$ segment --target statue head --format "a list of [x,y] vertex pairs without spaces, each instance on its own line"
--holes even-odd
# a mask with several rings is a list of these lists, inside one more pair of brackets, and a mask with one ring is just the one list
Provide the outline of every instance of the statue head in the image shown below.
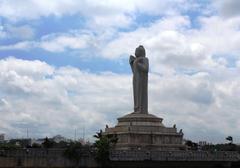
[[138,57],[145,57],[145,50],[143,46],[142,45],[138,45],[140,46],[136,48],[135,52],[135,56]]

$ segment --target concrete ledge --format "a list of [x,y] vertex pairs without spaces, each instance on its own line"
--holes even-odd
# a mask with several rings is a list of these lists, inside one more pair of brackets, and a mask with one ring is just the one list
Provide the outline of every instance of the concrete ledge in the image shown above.
[[154,161],[232,161],[240,161],[240,156],[237,152],[225,151],[210,152],[208,151],[163,151],[143,150],[112,150],[110,154],[110,160],[113,161],[143,161],[147,160]]
[[133,121],[138,122],[154,122],[161,123],[163,119],[155,116],[155,115],[150,114],[146,114],[136,113],[133,112],[133,113],[128,114],[122,117],[118,118],[118,122],[120,123],[121,122],[135,122]]

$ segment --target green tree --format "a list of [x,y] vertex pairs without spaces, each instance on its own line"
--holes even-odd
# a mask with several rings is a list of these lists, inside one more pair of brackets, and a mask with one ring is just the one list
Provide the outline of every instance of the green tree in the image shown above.
[[197,150],[198,148],[198,144],[194,142],[190,141],[192,140],[187,140],[185,143],[185,145],[189,148],[187,149],[193,150]]
[[118,140],[116,135],[104,135],[101,129],[99,133],[98,131],[94,136],[97,140],[95,141],[94,145],[96,149],[95,159],[100,163],[101,163],[104,168],[107,164],[109,160],[109,157],[110,151],[114,146],[117,142],[117,140]]
[[68,159],[73,161],[76,162],[77,165],[81,157],[81,153],[82,145],[80,142],[71,142],[67,148],[65,149],[64,154],[63,152],[64,157],[68,158]]
[[47,148],[52,148],[54,146],[54,142],[47,137],[46,137],[43,143],[42,144],[44,148],[49,149]]
[[0,143],[0,150],[13,150],[20,149],[20,146],[15,145],[17,144],[6,143],[2,143],[1,145]]
[[32,146],[32,148],[41,148],[41,145],[36,143],[33,143]]
[[227,139],[230,143],[231,144],[233,143],[233,139],[232,136],[228,136],[227,138],[226,136],[226,141]]

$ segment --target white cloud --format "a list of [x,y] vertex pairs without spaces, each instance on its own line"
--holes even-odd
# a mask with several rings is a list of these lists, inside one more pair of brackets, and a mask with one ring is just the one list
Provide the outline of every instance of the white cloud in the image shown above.
[[[36,32],[28,25],[18,26],[0,25],[0,38],[10,37],[25,39],[13,44],[1,45],[0,50],[28,50],[39,48],[51,52],[63,52],[71,50],[87,50],[91,54],[109,59],[118,59],[134,53],[134,49],[140,44],[144,45],[150,61],[151,69],[149,85],[149,107],[151,112],[163,118],[166,125],[172,125],[176,123],[178,127],[183,128],[187,138],[198,140],[224,141],[224,137],[230,134],[238,139],[239,121],[238,111],[239,107],[240,81],[239,75],[240,69],[240,45],[240,18],[237,10],[239,3],[231,0],[219,2],[215,1],[214,4],[220,15],[218,16],[212,11],[200,11],[205,14],[196,18],[189,16],[183,16],[180,12],[201,8],[200,4],[190,3],[185,0],[164,1],[146,0],[125,0],[117,1],[113,0],[95,1],[86,0],[78,1],[72,0],[50,1],[28,0],[24,1],[4,0],[0,2],[0,16],[5,18],[9,21],[17,23],[28,20],[51,16],[60,17],[70,15],[81,15],[86,21],[82,30],[70,30],[65,33],[52,33],[31,41]],[[132,102],[131,93],[131,76],[112,73],[103,73],[96,74],[87,72],[71,67],[63,67],[57,68],[40,61],[29,61],[12,58],[0,59],[0,131],[22,136],[27,126],[34,136],[46,136],[60,133],[69,136],[74,135],[74,129],[85,127],[89,135],[93,134],[98,128],[103,128],[105,124],[114,124],[116,118],[131,111]],[[146,24],[142,23],[134,23],[141,14],[153,16],[158,16],[159,20],[150,21]],[[117,28],[130,28],[134,29],[119,32]]]
[[[5,102],[9,102],[10,106],[8,109],[4,108],[0,108],[1,117],[1,121],[4,125],[1,130],[12,135],[23,133],[28,126],[33,136],[44,136],[47,134],[54,134],[61,133],[71,137],[71,134],[69,131],[74,130],[75,127],[79,129],[84,126],[85,126],[89,134],[93,134],[108,121],[110,120],[111,110],[118,114],[122,108],[118,109],[114,103],[110,103],[115,96],[115,88],[121,88],[119,81],[128,83],[127,77],[113,74],[101,74],[100,76],[79,71],[78,69],[67,67],[57,69],[43,62],[37,61],[27,61],[11,58],[0,61],[1,73],[0,72],[1,100],[1,106]],[[129,89],[123,88],[121,93],[119,93],[118,100],[122,105],[127,104],[125,92]],[[97,124],[101,127],[96,127]],[[105,97],[102,96],[104,92]],[[109,104],[105,103],[109,101]]]
[[58,17],[77,14],[87,18],[89,26],[97,28],[97,29],[108,26],[119,27],[125,27],[129,25],[134,21],[134,17],[136,13],[142,13],[150,15],[173,15],[185,10],[196,8],[196,4],[192,2],[190,3],[186,0],[161,1],[149,0],[134,0],[130,1],[126,0],[104,0],[100,1],[96,0],[83,0],[79,1],[75,0],[50,0],[52,1],[44,0],[39,1],[37,0],[28,0],[24,1],[10,0],[2,0],[0,3],[0,16],[16,22],[21,20],[38,19],[42,17],[54,16]]
[[127,32],[119,33],[117,37],[113,40],[108,43],[106,47],[103,48],[103,54],[101,54],[105,57],[112,58],[116,58],[126,53],[132,53],[132,49],[136,47],[137,45],[142,44],[147,44],[149,39],[151,41],[155,37],[162,32],[171,30],[174,31],[178,29],[185,29],[183,28],[189,26],[189,19],[186,17],[178,16],[174,16],[172,17],[163,18],[150,25],[149,27],[141,27],[136,30],[131,32]]
[[[82,71],[72,67],[64,67],[56,68],[40,61],[29,61],[12,58],[0,60],[0,85],[1,89],[0,96],[0,112],[2,117],[0,119],[1,126],[0,131],[15,136],[23,137],[27,127],[31,136],[39,137],[48,135],[49,136],[59,133],[72,138],[74,134],[74,129],[81,130],[84,126],[89,137],[106,124],[113,126],[116,122],[116,118],[132,111],[132,106],[131,75],[123,75],[111,73],[105,73],[95,74]],[[232,135],[237,141],[240,137],[237,133],[239,129],[238,124],[239,115],[237,109],[239,109],[240,100],[235,98],[240,94],[240,78],[235,76],[240,72],[224,69],[229,73],[228,80],[218,80],[214,78],[215,73],[198,73],[194,75],[185,75],[181,74],[170,76],[162,76],[150,73],[149,76],[149,112],[164,118],[164,124],[170,126],[176,123],[179,129],[183,128],[186,138],[190,138],[194,140],[208,140],[216,142],[223,142],[225,136]]]
[[201,73],[191,76],[185,75],[178,75],[167,77],[161,77],[155,76],[158,83],[155,85],[149,86],[151,95],[149,103],[151,104],[152,111],[157,113],[164,118],[165,123],[169,124],[177,123],[178,128],[183,128],[185,134],[185,138],[188,138],[196,140],[205,140],[217,142],[224,142],[224,137],[227,135],[233,135],[238,142],[239,138],[237,134],[239,128],[238,121],[239,115],[237,111],[239,105],[239,99],[236,98],[239,91],[239,88],[240,78],[233,77],[239,72],[232,72],[230,78],[224,81],[216,81],[213,79],[215,74]]
[[240,39],[240,33],[239,29],[240,23],[240,17],[232,18],[225,19],[218,16],[212,16],[210,17],[200,17],[199,20],[201,27],[199,30],[193,30],[190,34],[191,40],[195,42],[198,42],[204,45],[211,54],[231,54],[235,53],[239,54],[240,48],[238,44]]
[[91,34],[90,33],[82,32],[71,32],[67,33],[56,34],[55,33],[48,35],[44,36],[38,41],[21,41],[14,44],[0,46],[0,50],[27,50],[36,48],[40,48],[47,51],[52,52],[61,52],[65,51],[69,49],[73,50],[84,49],[90,46],[94,47],[95,43]]
[[118,3],[122,4],[122,0],[115,3],[115,1],[92,1],[84,0],[80,1],[72,0],[60,0],[62,1],[54,0],[51,1],[45,0],[40,1],[36,0],[19,1],[13,0],[8,1],[4,0],[0,2],[0,6],[1,16],[10,20],[11,21],[16,22],[26,20],[38,19],[42,17],[54,16],[57,17],[68,16],[78,14],[84,17],[86,17],[89,22],[89,26],[91,24],[94,26],[105,26],[105,24],[112,26],[119,27],[123,27],[127,25],[131,22],[131,17],[129,17],[125,14],[130,10],[131,11],[134,9],[125,8]]
[[127,32],[119,33],[117,37],[111,41],[103,48],[102,53],[103,56],[112,59],[128,55],[135,52],[132,50],[141,43],[147,48],[147,55],[153,63],[152,70],[156,72],[164,73],[173,73],[177,70],[182,69],[187,69],[191,71],[207,71],[218,66],[227,66],[234,63],[229,62],[229,57],[233,56],[239,59],[240,49],[239,45],[240,33],[239,29],[240,23],[240,19],[239,17],[224,19],[218,16],[200,17],[198,19],[199,28],[191,28],[191,24],[190,18],[182,16],[171,16],[169,17],[163,18],[147,27],[141,27],[131,32]]
[[143,27],[136,30],[132,32],[120,33],[119,32],[119,36],[109,43],[103,48],[102,53],[103,56],[109,58],[117,58],[121,56],[126,56],[126,54],[134,53],[133,49],[140,44],[142,44],[146,47],[147,55],[152,63],[152,70],[156,72],[165,73],[172,72],[172,69],[185,68],[195,69],[200,67],[211,62],[211,57],[209,57],[208,53],[205,46],[198,41],[193,41],[192,36],[188,34],[189,28],[191,24],[188,17],[180,16],[170,16],[162,19],[154,23],[148,27]]
[[79,34],[81,35],[74,33],[76,34],[69,34],[55,35],[47,36],[43,37],[38,47],[44,49],[48,51],[55,52],[59,52],[63,51],[67,49],[79,49],[86,48],[90,45],[88,43],[92,42],[91,41],[91,35],[87,34]]
[[95,55],[111,59],[114,59],[134,53],[133,49],[140,44],[142,44],[146,47],[148,56],[153,63],[152,68],[153,71],[163,73],[174,73],[175,70],[182,69],[193,71],[203,71],[208,70],[217,66],[226,66],[229,64],[228,56],[233,56],[238,57],[240,50],[239,46],[240,32],[238,28],[240,24],[240,20],[238,17],[225,19],[217,16],[205,17],[198,17],[199,28],[191,28],[191,22],[189,17],[185,16],[168,16],[160,19],[145,27],[140,27],[135,30],[128,32],[118,32],[111,29],[98,33],[94,33],[90,31],[78,30],[72,30],[66,33],[55,33],[44,36],[38,41],[23,41],[10,45],[0,46],[0,50],[23,49],[41,48],[47,51],[54,52],[62,52],[68,50],[79,50],[92,48],[91,49],[92,56],[96,51]]
[[192,28],[190,17],[178,15],[172,15],[170,16],[164,17],[144,27],[140,27],[135,30],[127,32],[117,32],[116,30],[110,29],[98,32],[99,33],[83,30],[72,30],[65,33],[55,33],[44,36],[38,41],[23,41],[10,45],[0,46],[0,50],[22,49],[41,48],[47,51],[54,52],[62,52],[68,50],[79,50],[91,48],[91,54],[104,57],[110,59],[114,59],[134,53],[133,49],[140,44],[142,44],[146,47],[148,56],[153,63],[152,67],[152,71],[165,74],[166,73],[175,73],[176,70],[182,69],[185,71],[206,71],[217,66],[228,66],[229,62],[228,57],[233,56],[237,58],[240,53],[239,43],[240,35],[239,27],[240,25],[240,18],[238,17],[224,19],[218,16],[200,17],[197,19],[199,26],[198,28]]
[[54,68],[47,64],[43,62],[37,60],[33,61],[31,61],[19,60],[13,57],[10,57],[4,60],[1,60],[1,72],[7,74],[5,73],[10,73],[14,72],[11,70],[13,70],[19,74],[21,76],[29,76],[32,78],[36,78],[36,77],[41,79],[42,77],[50,75],[53,73]]

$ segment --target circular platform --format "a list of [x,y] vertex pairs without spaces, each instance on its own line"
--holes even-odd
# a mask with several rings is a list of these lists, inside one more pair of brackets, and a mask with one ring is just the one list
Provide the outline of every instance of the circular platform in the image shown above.
[[136,121],[149,121],[158,122],[162,122],[163,119],[155,116],[155,115],[150,114],[146,114],[138,113],[132,112],[134,113],[131,113],[119,118],[118,119],[119,122],[131,121],[135,120]]
[[118,126],[127,125],[141,125],[158,126],[163,126],[162,121],[164,119],[155,116],[155,115],[150,114],[146,114],[138,113],[133,112],[133,113],[128,114],[122,117],[118,118]]

